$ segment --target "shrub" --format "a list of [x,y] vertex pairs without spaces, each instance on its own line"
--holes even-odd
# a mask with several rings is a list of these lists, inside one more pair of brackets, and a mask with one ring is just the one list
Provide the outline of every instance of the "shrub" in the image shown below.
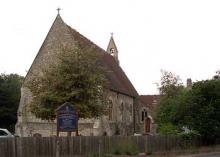
[[170,123],[163,123],[165,124],[161,124],[159,127],[159,133],[163,135],[177,135],[179,132],[178,128],[176,128],[178,127]]
[[118,144],[116,148],[114,149],[113,154],[116,155],[125,155],[123,154],[130,155],[137,155],[138,153],[138,149],[136,144],[126,141],[121,142],[123,143]]

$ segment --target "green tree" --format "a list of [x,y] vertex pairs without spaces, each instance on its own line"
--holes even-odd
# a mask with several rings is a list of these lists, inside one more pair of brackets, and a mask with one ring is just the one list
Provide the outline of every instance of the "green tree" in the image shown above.
[[160,94],[164,96],[171,97],[177,95],[179,91],[181,91],[182,88],[183,90],[183,86],[181,80],[178,75],[176,75],[171,72],[165,71],[166,70],[161,70],[162,76],[160,82],[159,90]]
[[205,138],[212,141],[217,138],[220,138],[220,79],[216,80],[211,80],[199,81],[195,83],[194,84],[191,91],[190,90],[189,99],[192,101],[188,105],[184,107],[185,113],[183,116],[185,117],[184,121],[187,126],[191,129],[196,131],[200,134]]
[[178,134],[182,131],[182,127],[185,126],[185,118],[186,106],[188,106],[188,104],[191,104],[190,94],[189,90],[185,88],[182,84],[181,79],[176,75],[170,72],[164,71],[162,71],[161,83],[160,84],[159,90],[161,94],[161,98],[158,107],[159,105],[157,112],[156,120],[158,124],[158,131],[162,134]]
[[107,83],[106,78],[106,71],[101,65],[100,60],[103,54],[97,54],[94,48],[88,49],[84,48],[77,48],[73,49],[63,49],[57,56],[58,60],[57,64],[51,64],[48,68],[42,69],[42,74],[34,77],[32,81],[28,85],[33,95],[33,100],[30,106],[32,112],[38,117],[45,119],[53,119],[55,116],[54,110],[59,106],[65,102],[69,102],[75,105],[80,112],[79,116],[84,118],[97,117],[103,114],[105,108],[106,100],[105,95],[105,91]]
[[190,90],[185,88],[176,88],[177,87],[175,84],[176,93],[171,90],[172,96],[167,96],[166,94],[171,95],[167,92],[162,98],[159,105],[160,106],[157,115],[157,121],[159,125],[159,131],[164,134],[177,134],[181,132],[183,127],[185,127],[197,133],[202,136],[206,140],[213,142],[216,138],[220,138],[220,80],[213,76],[213,79],[209,80],[195,82]]
[[23,77],[16,74],[11,74],[7,75],[5,74],[1,74],[0,77],[0,127],[10,129],[8,130],[14,131],[14,127],[17,120],[17,110],[19,105],[20,95],[20,89],[22,84],[23,78]]
[[161,97],[159,105],[157,112],[156,120],[158,124],[158,128],[160,133],[165,134],[176,134],[180,131],[179,122],[181,118],[179,115],[180,113],[177,112],[180,107],[183,106],[184,101],[185,97],[179,95],[181,95],[185,93],[185,92],[184,88],[180,79],[179,76],[176,75],[170,72],[161,70],[162,74],[159,90],[161,95]]

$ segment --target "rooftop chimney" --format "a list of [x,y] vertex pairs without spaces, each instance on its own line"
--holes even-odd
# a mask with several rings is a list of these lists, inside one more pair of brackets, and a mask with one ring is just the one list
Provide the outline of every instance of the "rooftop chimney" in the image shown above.
[[187,83],[186,87],[189,89],[193,88],[192,87],[192,82],[191,78],[189,78],[187,79]]

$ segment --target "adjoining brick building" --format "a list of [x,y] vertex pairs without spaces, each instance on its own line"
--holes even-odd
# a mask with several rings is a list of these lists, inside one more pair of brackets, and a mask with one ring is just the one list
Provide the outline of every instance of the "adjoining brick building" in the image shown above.
[[143,128],[140,128],[139,131],[143,133],[155,134],[156,132],[157,125],[154,120],[154,119],[156,116],[156,114],[158,106],[161,96],[159,95],[140,95],[139,98],[139,112],[140,122],[139,126],[143,126]]
[[113,136],[118,128],[120,135],[130,135],[136,132],[142,132],[143,125],[141,121],[141,116],[139,116],[141,105],[139,102],[139,97],[138,93],[122,69],[119,64],[117,48],[112,35],[106,51],[101,48],[82,35],[74,29],[73,29],[64,22],[58,12],[58,14],[47,35],[41,47],[28,72],[25,78],[25,80],[21,89],[21,97],[18,112],[18,121],[16,125],[16,134],[19,136],[35,136],[33,135],[51,136],[56,135],[56,125],[55,121],[43,120],[35,117],[29,110],[29,105],[32,100],[32,93],[26,86],[27,83],[31,81],[35,75],[41,74],[42,68],[47,68],[51,64],[56,64],[56,55],[62,52],[61,47],[66,47],[70,49],[76,48],[76,45],[86,48],[94,48],[97,52],[102,54],[101,60],[102,64],[111,72],[108,72],[106,77],[109,83],[107,95],[110,102],[109,109],[109,114],[96,119],[79,119],[79,133],[86,136],[91,135],[101,135],[105,134]]

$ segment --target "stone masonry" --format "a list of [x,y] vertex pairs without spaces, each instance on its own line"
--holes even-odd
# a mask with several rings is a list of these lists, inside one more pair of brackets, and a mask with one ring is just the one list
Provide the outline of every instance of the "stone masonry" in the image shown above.
[[[43,43],[25,78],[25,80],[21,89],[21,97],[18,112],[18,121],[16,125],[16,134],[19,136],[33,136],[37,135],[46,136],[52,136],[56,135],[56,125],[55,121],[44,120],[37,118],[30,112],[29,105],[32,100],[32,96],[31,91],[26,87],[27,83],[32,81],[32,78],[38,75],[42,75],[41,69],[47,67],[51,64],[56,64],[56,57],[61,51],[61,47],[75,48],[76,42],[81,42],[82,39],[82,44],[88,44],[84,46],[90,46],[97,47],[97,51],[100,51],[106,55],[106,61],[109,65],[107,67],[114,68],[112,73],[109,77],[110,83],[111,83],[107,94],[109,99],[112,103],[112,105],[109,109],[109,113],[108,114],[97,119],[79,119],[79,134],[86,136],[91,135],[97,136],[98,135],[114,135],[118,127],[118,132],[122,135],[129,135],[133,134],[134,130],[134,112],[135,108],[137,109],[136,103],[138,94],[132,85],[119,65],[118,62],[112,60],[112,56],[84,37],[64,23],[62,19],[59,14],[58,14]],[[117,49],[115,46],[114,48],[116,51]]]

